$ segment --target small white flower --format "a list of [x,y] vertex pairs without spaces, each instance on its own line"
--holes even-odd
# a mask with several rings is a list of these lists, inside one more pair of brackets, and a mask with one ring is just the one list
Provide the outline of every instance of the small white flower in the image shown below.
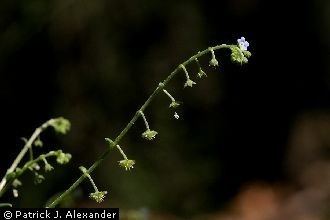
[[175,119],[179,119],[179,116],[176,111],[174,115]]
[[241,38],[237,40],[239,46],[242,51],[247,51],[247,50],[249,46],[249,42],[246,41],[244,37],[241,37]]

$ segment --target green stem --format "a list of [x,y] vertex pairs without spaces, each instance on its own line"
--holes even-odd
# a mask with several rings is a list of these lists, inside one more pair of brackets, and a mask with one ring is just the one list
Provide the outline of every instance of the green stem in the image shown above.
[[[170,74],[164,81],[157,86],[157,87],[141,107],[135,114],[128,124],[126,126],[120,133],[114,141],[114,145],[117,145],[130,129],[136,121],[141,115],[140,112],[143,112],[160,91],[162,91],[164,88],[177,73],[182,69],[181,65],[185,66],[194,61],[195,59],[200,57],[209,52],[210,52],[210,48],[212,49],[211,51],[221,49],[225,49],[223,48],[229,49],[235,45],[230,45],[222,44],[206,49],[201,52],[199,52],[181,64],[173,71]],[[69,194],[78,187],[81,182],[87,177],[83,174],[64,192],[51,203],[47,208],[54,208],[58,204]],[[103,154],[97,159],[87,171],[88,174],[91,173],[98,167],[111,151],[111,148],[107,148]]]
[[215,58],[214,48],[210,47],[209,48],[208,50],[211,52],[212,58],[212,59],[216,59]]
[[163,89],[163,92],[170,98],[172,102],[175,102],[175,99],[174,98],[167,90]]
[[147,130],[150,130],[149,125],[145,116],[143,112],[144,111],[140,111],[140,115],[141,115],[143,119]]
[[117,144],[116,146],[119,151],[125,160],[129,160],[128,159],[126,155],[119,145]]
[[180,66],[183,70],[185,74],[187,80],[191,79],[190,78],[188,72],[183,64],[180,65]]
[[87,173],[87,169],[85,167],[82,166],[78,168],[83,172],[83,175],[88,178],[93,187],[95,192],[99,192],[99,191],[95,183],[89,173]]
[[29,149],[30,160],[33,160],[34,158],[33,154],[33,150],[31,146]]
[[88,173],[87,177],[90,181],[93,187],[95,192],[99,192],[99,191],[95,183],[89,174]]
[[196,58],[195,57],[195,61],[200,71],[202,69],[198,59]]

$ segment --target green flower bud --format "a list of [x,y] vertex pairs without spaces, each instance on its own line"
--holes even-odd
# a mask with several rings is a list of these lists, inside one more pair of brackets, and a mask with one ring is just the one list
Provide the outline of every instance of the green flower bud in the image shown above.
[[33,171],[34,170],[38,170],[36,171],[40,170],[40,167],[38,163],[33,163],[29,166],[29,170]]
[[247,55],[248,57],[251,56],[251,53],[247,51],[242,51],[238,46],[234,46],[230,48],[232,52],[231,54],[231,58],[232,62],[240,64],[244,64],[249,62],[248,61],[247,57],[244,56]]
[[53,119],[50,123],[50,124],[54,129],[57,132],[63,134],[65,134],[70,130],[71,124],[68,120],[62,117],[58,117],[60,118]]
[[53,166],[48,163],[46,163],[44,168],[46,172],[49,172],[53,170],[55,168]]
[[22,186],[22,182],[20,180],[16,179],[14,179],[13,183],[12,181],[12,186],[15,188],[19,188],[17,187]]
[[39,137],[37,137],[39,138],[34,141],[34,146],[38,147],[42,147],[43,145],[43,143]]
[[57,160],[56,158],[57,163],[61,164],[65,164],[69,162],[72,157],[71,154],[67,153],[63,153],[60,149],[60,151],[58,151],[57,156]]

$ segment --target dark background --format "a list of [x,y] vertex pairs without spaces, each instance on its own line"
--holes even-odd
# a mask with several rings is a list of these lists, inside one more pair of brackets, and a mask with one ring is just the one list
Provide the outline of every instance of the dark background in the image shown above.
[[[253,55],[248,64],[242,66],[230,63],[230,51],[216,51],[220,66],[217,70],[208,67],[209,56],[202,57],[201,62],[208,77],[202,80],[197,79],[194,68],[189,69],[190,74],[197,85],[191,89],[183,89],[184,75],[180,73],[168,87],[168,91],[184,104],[178,111],[181,120],[175,120],[167,97],[161,94],[145,112],[151,127],[160,133],[155,141],[149,142],[139,138],[144,129],[142,119],[138,121],[121,143],[129,156],[138,162],[132,172],[125,172],[116,165],[120,157],[119,153],[114,151],[93,175],[98,187],[111,192],[103,205],[131,210],[138,210],[143,207],[151,212],[168,213],[179,216],[193,216],[227,209],[246,187],[255,184],[286,191],[285,198],[310,187],[300,177],[310,164],[321,161],[328,165],[330,143],[327,132],[330,133],[329,92],[330,3],[326,0],[298,1],[229,0],[216,2],[200,1],[133,1],[129,0],[69,1],[18,1],[2,0],[0,4],[0,66],[1,140],[0,171],[3,175],[23,145],[20,137],[28,137],[38,125],[52,117],[62,116],[71,120],[73,130],[66,136],[57,135],[49,130],[41,136],[46,145],[42,151],[61,148],[74,156],[72,162],[64,167],[57,166],[54,172],[46,175],[46,182],[34,187],[31,174],[23,177],[24,185],[17,200],[12,198],[9,192],[5,198],[18,206],[29,207],[42,206],[48,198],[68,187],[79,175],[78,165],[89,166],[106,148],[104,137],[116,137],[154,88],[179,64],[198,51],[217,44],[235,44],[237,39],[244,35],[250,43],[250,50]],[[68,202],[68,206],[96,206],[86,197],[93,188],[85,181]],[[330,171],[327,166],[315,170]]]

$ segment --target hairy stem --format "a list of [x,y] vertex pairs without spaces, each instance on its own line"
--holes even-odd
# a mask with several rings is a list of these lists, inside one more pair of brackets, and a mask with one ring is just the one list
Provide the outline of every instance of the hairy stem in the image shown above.
[[143,119],[147,130],[150,130],[149,125],[145,116],[143,112],[144,111],[140,111],[140,115],[141,115]]
[[95,192],[99,192],[99,191],[96,185],[90,175],[89,174],[85,177],[87,177],[91,183],[93,187]]
[[[140,112],[143,112],[160,91],[162,91],[165,87],[176,74],[181,70],[182,70],[182,66],[185,66],[194,61],[198,58],[209,52],[214,53],[214,50],[223,49],[225,48],[228,49],[235,45],[231,45],[221,44],[223,45],[218,45],[204,50],[189,58],[189,59],[177,66],[175,70],[171,72],[169,76],[165,80],[159,84],[153,92],[141,107],[135,114],[128,124],[126,126],[120,133],[116,138],[113,144],[116,146],[120,141],[126,134],[141,115]],[[87,177],[83,173],[72,185],[51,203],[47,208],[53,208],[61,202],[65,196],[69,194],[78,187],[81,182]],[[91,173],[98,167],[111,151],[111,148],[107,148],[103,154],[97,159],[87,171],[88,174]]]
[[175,102],[175,99],[173,97],[167,90],[163,89],[163,92],[170,98],[172,102]]
[[119,151],[125,160],[129,160],[128,159],[126,155],[119,145],[117,144],[116,146]]
[[32,148],[32,145],[34,142],[45,129],[50,126],[54,119],[51,119],[49,120],[36,129],[28,141],[27,141],[22,149],[10,167],[7,171],[5,175],[2,179],[0,183],[0,197],[3,193],[3,190],[7,182],[7,175],[15,171],[15,170],[27,152],[28,150]]

